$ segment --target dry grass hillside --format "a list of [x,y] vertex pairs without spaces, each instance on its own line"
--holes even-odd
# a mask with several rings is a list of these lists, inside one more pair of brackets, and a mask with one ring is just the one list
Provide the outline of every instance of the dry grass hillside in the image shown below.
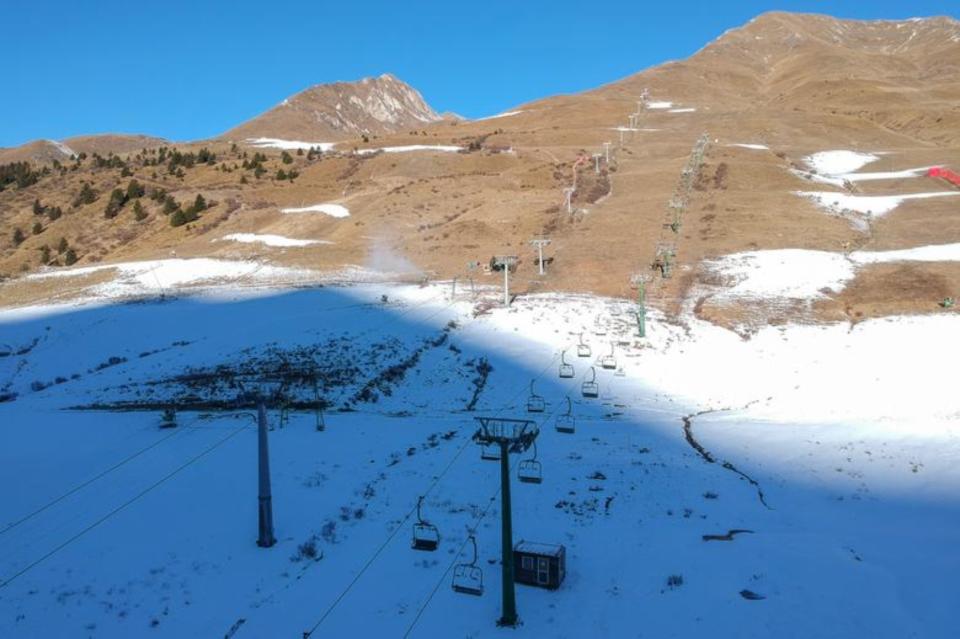
[[[900,312],[942,312],[936,301],[960,294],[956,262],[929,262],[865,267],[843,292],[803,307],[721,302],[712,292],[717,284],[705,261],[744,250],[799,248],[837,252],[895,249],[960,241],[960,196],[906,200],[892,213],[858,226],[845,214],[831,214],[795,191],[825,191],[864,196],[944,191],[953,188],[932,178],[890,179],[833,185],[811,181],[804,159],[815,152],[840,149],[883,154],[864,171],[894,171],[934,165],[960,167],[960,22],[945,18],[898,22],[861,22],[773,12],[729,32],[687,60],[666,64],[583,94],[549,98],[519,107],[516,113],[478,121],[437,121],[430,107],[406,106],[393,122],[367,104],[338,126],[331,119],[345,87],[313,88],[217,140],[175,146],[193,160],[171,163],[172,153],[154,147],[78,162],[64,162],[30,185],[0,192],[0,270],[9,280],[2,289],[5,300],[23,303],[51,293],[21,275],[64,261],[61,238],[74,250],[79,264],[176,256],[252,258],[329,272],[355,264],[381,270],[416,271],[435,278],[468,277],[467,262],[487,263],[494,254],[517,254],[516,291],[565,290],[631,296],[630,275],[649,274],[651,303],[672,311],[685,306],[714,321],[733,324],[748,316],[768,323],[802,318],[857,319]],[[671,230],[668,206],[692,148],[703,132],[710,139],[679,225]],[[277,248],[221,240],[232,233],[271,234],[330,242],[301,248]],[[250,147],[241,141],[254,137],[341,143],[322,153]],[[112,189],[127,189],[132,178],[144,186],[142,219],[135,219],[133,197],[110,219],[104,214]],[[663,242],[676,248],[673,276],[663,280],[652,267]],[[174,228],[169,221],[174,211],[188,209],[200,194],[209,205],[195,221]],[[317,213],[282,214],[282,208],[342,204],[350,216],[339,218]],[[550,237],[548,274],[539,277],[530,238]],[[86,182],[97,194],[95,201],[74,203]],[[577,187],[567,213],[563,190],[572,186],[576,171]],[[477,280],[495,285],[500,278],[476,271]],[[377,149],[422,145],[419,150],[385,152]],[[48,207],[60,207],[63,215],[51,221]],[[10,240],[17,227],[25,236],[18,245]],[[364,143],[357,132],[376,131]],[[611,142],[609,164],[602,143]]]

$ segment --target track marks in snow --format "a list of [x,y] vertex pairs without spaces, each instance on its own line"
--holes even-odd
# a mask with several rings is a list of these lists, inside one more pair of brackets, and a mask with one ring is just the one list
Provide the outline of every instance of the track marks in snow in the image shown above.
[[[772,510],[772,508],[767,502],[762,488],[757,480],[740,470],[730,462],[725,460],[719,462],[708,450],[704,448],[694,436],[692,428],[692,420],[697,417],[716,412],[725,412],[735,410],[731,408],[722,408],[720,409],[709,409],[681,417],[683,428],[684,437],[687,442],[706,462],[711,464],[718,463],[724,468],[738,475],[755,487],[759,500],[767,509]],[[744,410],[759,400],[755,400],[743,406],[740,410]]]

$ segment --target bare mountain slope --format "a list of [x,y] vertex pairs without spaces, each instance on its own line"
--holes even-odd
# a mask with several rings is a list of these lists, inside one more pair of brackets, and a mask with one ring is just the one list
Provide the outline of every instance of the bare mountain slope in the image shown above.
[[112,134],[103,134],[76,136],[59,141],[51,140],[36,140],[17,147],[0,149],[0,164],[25,161],[39,163],[47,163],[55,160],[64,162],[81,153],[107,155],[111,153],[122,154],[134,152],[147,148],[155,148],[169,143],[168,141],[157,137],[135,134]]
[[419,92],[389,73],[375,78],[365,78],[356,82],[344,82],[316,85],[287,99],[265,113],[225,133],[223,137],[230,140],[264,137],[316,141],[336,141],[355,138],[365,134],[391,133],[436,122],[442,119],[423,99]]
[[[381,266],[380,254],[441,277],[464,276],[467,262],[488,262],[492,254],[515,254],[522,258],[512,286],[518,292],[548,289],[630,296],[630,274],[651,273],[659,240],[676,242],[675,275],[651,289],[651,304],[674,309],[698,298],[700,288],[714,284],[703,265],[730,253],[769,249],[812,249],[832,252],[910,249],[921,245],[960,242],[959,197],[925,195],[954,188],[919,173],[867,181],[815,181],[807,160],[814,153],[836,150],[872,155],[863,171],[894,173],[941,165],[960,170],[960,48],[956,21],[944,19],[876,23],[773,13],[723,35],[689,59],[662,65],[587,93],[542,99],[490,120],[418,122],[364,142],[342,128],[340,139],[351,139],[322,154],[292,154],[284,164],[279,151],[268,149],[261,167],[224,139],[177,146],[183,152],[208,147],[217,155],[215,162],[173,167],[156,153],[128,156],[129,170],[147,189],[162,189],[184,208],[199,194],[215,205],[190,224],[172,229],[163,201],[143,198],[144,219],[136,220],[128,203],[113,219],[104,217],[112,189],[126,189],[130,178],[115,167],[82,166],[0,194],[0,272],[11,276],[40,268],[45,244],[53,250],[65,236],[82,264],[180,255],[254,258],[330,272],[352,265]],[[937,302],[947,296],[960,297],[956,263],[930,261],[903,267],[884,263],[866,268],[848,288],[800,311],[834,319],[908,312],[940,312]],[[675,231],[663,226],[683,165],[696,139],[706,131],[710,140],[681,224]],[[852,222],[848,210],[828,210],[798,192],[825,192],[824,201],[911,195],[892,212]],[[236,137],[282,137],[313,141],[336,141],[312,125],[310,116],[291,109],[284,128],[238,129]],[[275,235],[326,243],[281,249],[225,239],[238,233]],[[542,234],[550,236],[548,275],[539,277],[528,240]],[[705,299],[696,308],[718,322],[737,313]],[[350,215],[282,212],[323,204],[343,206]],[[650,93],[635,130],[622,131],[645,91]],[[59,220],[32,213],[34,200],[65,211]],[[84,182],[90,182],[99,199],[73,208]],[[577,180],[570,213],[563,204],[563,190],[573,185],[575,163]],[[610,163],[590,157],[612,142]],[[15,227],[26,235],[16,247],[9,239]],[[352,94],[360,103],[377,98]],[[333,97],[335,88],[315,89]]]

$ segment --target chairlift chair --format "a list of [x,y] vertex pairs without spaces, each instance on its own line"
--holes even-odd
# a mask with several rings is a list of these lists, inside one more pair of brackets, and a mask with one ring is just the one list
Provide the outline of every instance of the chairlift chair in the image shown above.
[[555,425],[556,432],[571,434],[575,432],[575,420],[572,414],[572,403],[569,397],[566,397],[567,403],[567,412],[557,417]]
[[599,387],[596,381],[596,375],[595,368],[591,366],[590,371],[591,376],[589,381],[584,381],[581,387],[582,395],[587,398],[597,398],[599,395]]
[[561,354],[561,364],[559,370],[559,378],[573,378],[575,375],[575,371],[572,365],[565,362],[565,349]]
[[580,335],[579,343],[577,347],[577,356],[583,358],[590,357],[592,353],[590,346],[583,341],[583,332]]
[[626,376],[624,368],[621,366],[615,371],[614,375],[618,377],[624,377]]
[[534,390],[534,380],[531,380],[530,385],[530,393],[527,404],[527,412],[542,413],[545,409],[545,402],[543,397],[536,394]]
[[612,370],[617,368],[617,364],[616,359],[614,354],[615,347],[612,341],[610,347],[611,351],[609,355],[601,358],[600,363],[602,368]]
[[413,527],[412,549],[426,551],[435,551],[438,547],[440,538],[438,527],[423,519],[421,515],[421,508],[424,497],[420,496],[418,500],[417,509],[417,522]]
[[472,544],[473,550],[473,558],[471,562],[457,564],[454,568],[451,586],[454,591],[463,594],[467,594],[475,596],[481,596],[484,590],[483,583],[483,572],[477,564],[478,560],[478,555],[475,537],[472,534],[469,538]]
[[599,336],[604,336],[608,333],[605,325],[600,317],[598,317],[595,323],[594,333]]
[[483,444],[481,451],[481,460],[498,461],[501,459],[501,452],[500,445],[496,443],[492,443],[488,444]]
[[519,481],[523,483],[531,483],[538,484],[542,483],[542,464],[537,459],[536,441],[534,439],[533,446],[533,456],[529,459],[520,461],[517,470]]

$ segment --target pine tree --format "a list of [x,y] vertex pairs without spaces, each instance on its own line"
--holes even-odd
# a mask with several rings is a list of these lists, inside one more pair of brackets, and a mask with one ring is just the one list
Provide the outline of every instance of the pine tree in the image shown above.
[[140,221],[144,220],[147,216],[147,214],[139,199],[137,199],[134,204],[133,208],[134,216],[135,220]]
[[12,235],[12,239],[14,246],[19,246],[25,241],[26,237],[22,230],[19,228],[15,228]]
[[64,259],[65,265],[69,266],[75,264],[78,259],[76,253],[73,248],[69,248],[66,252]]
[[145,189],[136,179],[132,179],[129,183],[126,190],[126,196],[127,200],[130,200],[142,197],[145,193]]
[[281,159],[284,164],[289,164],[293,163],[293,158],[285,149],[281,154]]
[[50,221],[54,221],[60,218],[63,214],[62,209],[58,206],[53,207],[49,207],[47,210],[47,215]]
[[33,206],[33,211],[34,215],[41,215],[45,212],[45,207],[41,203],[39,199],[35,199]]
[[279,180],[285,180],[287,179],[287,175],[285,171],[281,168],[282,169],[279,169],[276,175],[276,179]]
[[181,209],[177,209],[170,217],[170,223],[172,227],[178,227],[183,225],[187,223],[188,219],[186,213]]
[[51,254],[51,250],[48,245],[44,244],[40,249],[41,253],[41,260],[42,264],[46,265],[50,262]]
[[63,236],[58,243],[57,250],[58,254],[63,254],[69,247],[67,239]]
[[33,224],[32,230],[32,234],[34,235],[38,235],[43,232],[44,229],[42,225],[39,221],[38,221]]

